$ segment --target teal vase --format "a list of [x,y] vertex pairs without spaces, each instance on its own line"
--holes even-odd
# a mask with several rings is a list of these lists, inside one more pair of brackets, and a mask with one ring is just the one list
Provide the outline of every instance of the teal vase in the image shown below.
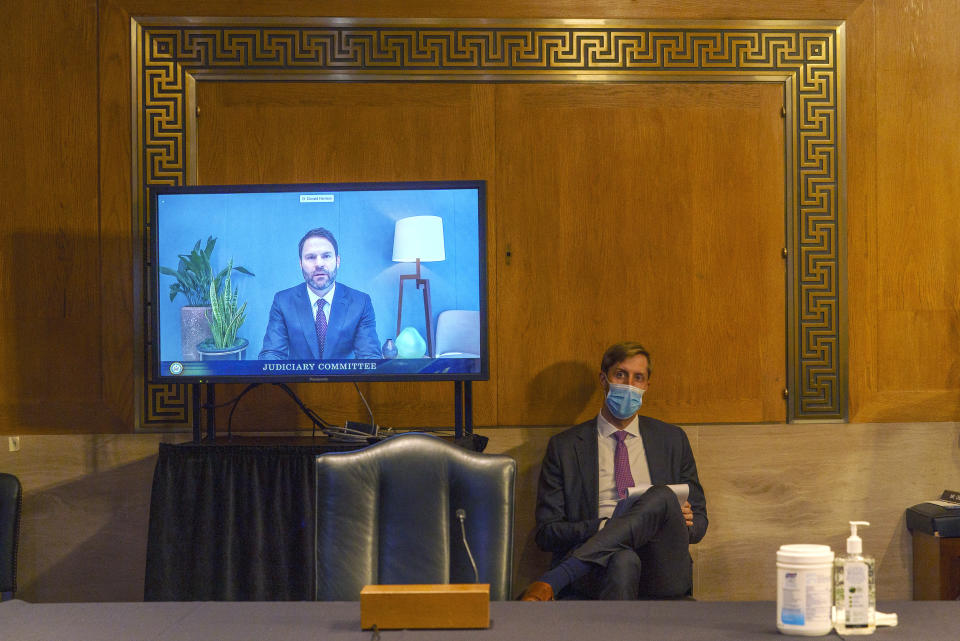
[[413,359],[423,358],[426,352],[427,345],[425,340],[415,328],[411,327],[406,327],[400,332],[395,341],[398,358]]

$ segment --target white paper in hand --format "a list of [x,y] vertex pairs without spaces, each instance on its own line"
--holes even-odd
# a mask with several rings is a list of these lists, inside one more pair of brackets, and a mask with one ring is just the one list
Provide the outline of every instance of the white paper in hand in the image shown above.
[[[618,502],[611,517],[615,517],[620,516],[634,501],[650,489],[653,485],[640,485],[628,488],[626,497]],[[689,484],[671,484],[667,486],[675,493],[681,506],[688,500],[689,492]]]

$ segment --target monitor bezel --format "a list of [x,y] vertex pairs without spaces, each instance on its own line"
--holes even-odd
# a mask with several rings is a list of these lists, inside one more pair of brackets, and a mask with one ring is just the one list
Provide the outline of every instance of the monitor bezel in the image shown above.
[[[432,180],[428,181],[398,181],[323,183],[288,183],[217,185],[162,186],[150,187],[148,232],[150,236],[150,258],[147,271],[147,286],[150,324],[145,339],[153,361],[149,370],[152,382],[164,384],[219,383],[286,383],[309,382],[327,383],[348,382],[414,382],[489,381],[489,335],[486,180]],[[159,339],[160,307],[157,303],[165,288],[161,285],[158,270],[159,261],[158,202],[160,197],[168,195],[195,194],[276,193],[306,191],[447,190],[445,189],[476,189],[478,197],[477,239],[479,263],[480,367],[478,372],[454,373],[366,374],[345,374],[341,376],[323,376],[280,374],[272,376],[242,374],[201,376],[184,374],[176,375],[163,372]]]

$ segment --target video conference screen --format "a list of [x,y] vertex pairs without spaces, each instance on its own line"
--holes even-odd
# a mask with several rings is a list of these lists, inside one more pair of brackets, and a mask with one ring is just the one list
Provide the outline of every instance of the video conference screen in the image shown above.
[[378,380],[484,380],[488,379],[485,181],[208,186],[159,188],[152,194],[153,254],[150,275],[154,321],[150,333],[157,379],[168,382]]

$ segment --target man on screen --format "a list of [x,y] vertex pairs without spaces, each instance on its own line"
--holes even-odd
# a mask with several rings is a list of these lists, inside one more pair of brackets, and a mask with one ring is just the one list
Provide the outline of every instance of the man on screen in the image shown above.
[[[678,598],[692,594],[692,562],[687,545],[700,541],[707,530],[706,503],[689,442],[682,428],[637,414],[651,374],[650,355],[639,343],[625,342],[610,346],[602,358],[599,380],[607,398],[597,417],[551,437],[541,468],[536,513],[536,542],[540,548],[553,553],[553,568],[528,587],[521,599],[536,601],[551,600],[558,596],[582,599]],[[682,505],[668,484],[686,484],[690,497]],[[648,491],[629,495],[629,488],[652,484]]]
[[341,261],[336,240],[331,232],[323,228],[309,230],[299,242],[299,261],[305,283],[278,292],[274,298],[259,360],[375,359],[381,358],[373,307],[369,295],[336,282],[337,272]]

